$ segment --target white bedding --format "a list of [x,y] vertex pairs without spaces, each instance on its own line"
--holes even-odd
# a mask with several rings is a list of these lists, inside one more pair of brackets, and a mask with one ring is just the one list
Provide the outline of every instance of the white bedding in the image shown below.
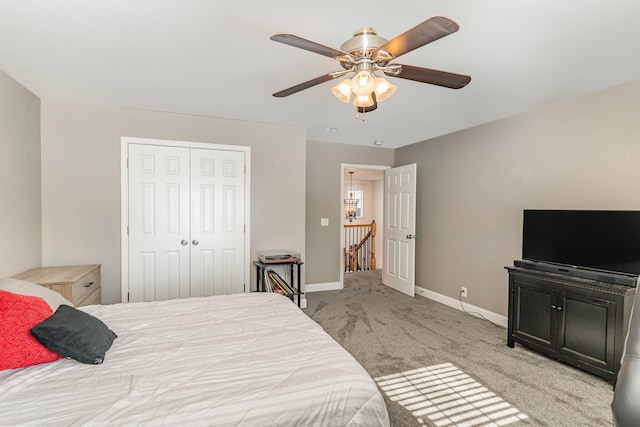
[[14,370],[0,371],[0,425],[44,425],[48,426],[117,425],[316,426],[389,426],[387,410],[376,384],[352,356],[284,296],[266,293],[253,293],[146,303],[86,306],[83,310],[103,320],[118,336],[101,365],[87,365],[68,359]]

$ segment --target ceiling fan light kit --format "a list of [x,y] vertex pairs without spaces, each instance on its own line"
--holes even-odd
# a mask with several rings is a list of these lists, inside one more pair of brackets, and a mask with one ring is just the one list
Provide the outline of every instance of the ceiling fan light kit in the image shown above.
[[343,43],[339,50],[316,43],[291,34],[277,34],[270,36],[272,40],[326,56],[338,61],[344,70],[332,72],[273,94],[276,97],[285,97],[322,83],[350,74],[350,76],[331,88],[332,93],[342,102],[356,106],[356,119],[361,114],[364,121],[364,113],[375,110],[378,103],[386,100],[395,92],[397,87],[375,72],[380,72],[387,76],[400,78],[455,89],[465,87],[472,80],[469,76],[436,70],[399,64],[390,64],[391,61],[404,54],[455,32],[460,28],[455,22],[445,17],[435,16],[400,35],[390,40],[380,37],[373,28],[364,28],[355,32],[352,38]]
[[351,95],[354,94],[359,97],[364,96],[368,96],[375,93],[376,101],[381,102],[387,99],[395,92],[397,87],[382,77],[380,77],[366,71],[361,71],[352,79],[347,78],[338,84],[332,87],[332,93],[341,101],[345,103],[349,103],[351,99]]

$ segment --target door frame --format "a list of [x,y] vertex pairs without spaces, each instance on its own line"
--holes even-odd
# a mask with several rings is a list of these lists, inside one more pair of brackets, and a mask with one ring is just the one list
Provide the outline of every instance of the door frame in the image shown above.
[[[378,165],[352,164],[350,163],[342,163],[340,173],[340,197],[341,195],[340,204],[341,209],[340,218],[340,227],[339,231],[340,235],[340,245],[339,250],[341,254],[343,251],[345,242],[344,233],[345,218],[344,217],[344,192],[345,184],[344,179],[345,169],[351,169],[383,171],[393,168],[392,166]],[[340,255],[340,266],[339,289],[344,289],[344,257]],[[381,224],[384,223],[384,218],[382,218]]]
[[245,223],[244,246],[244,261],[245,292],[250,289],[251,268],[250,257],[250,214],[251,152],[251,148],[247,146],[228,145],[222,144],[185,141],[130,137],[121,137],[121,259],[120,263],[121,271],[121,302],[128,303],[129,277],[129,270],[128,261],[129,257],[128,214],[129,183],[128,178],[128,148],[130,144],[157,146],[170,146],[174,147],[243,152],[245,157],[245,190],[244,211]]

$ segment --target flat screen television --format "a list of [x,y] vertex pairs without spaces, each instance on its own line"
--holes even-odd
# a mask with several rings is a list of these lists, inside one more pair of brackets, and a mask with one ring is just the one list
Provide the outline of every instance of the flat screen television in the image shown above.
[[524,210],[523,219],[522,259],[537,262],[543,262],[578,268],[590,269],[607,272],[640,275],[640,211],[552,210]]

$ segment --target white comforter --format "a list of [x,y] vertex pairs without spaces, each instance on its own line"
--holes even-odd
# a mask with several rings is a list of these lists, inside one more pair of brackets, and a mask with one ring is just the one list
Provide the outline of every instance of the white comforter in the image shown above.
[[101,365],[85,365],[69,359],[14,370],[0,371],[0,425],[39,425],[46,426],[118,425],[313,426],[389,426],[387,410],[377,386],[364,369],[339,345],[289,300],[277,294],[254,293],[145,303],[88,306],[81,308],[103,320],[118,336]]

